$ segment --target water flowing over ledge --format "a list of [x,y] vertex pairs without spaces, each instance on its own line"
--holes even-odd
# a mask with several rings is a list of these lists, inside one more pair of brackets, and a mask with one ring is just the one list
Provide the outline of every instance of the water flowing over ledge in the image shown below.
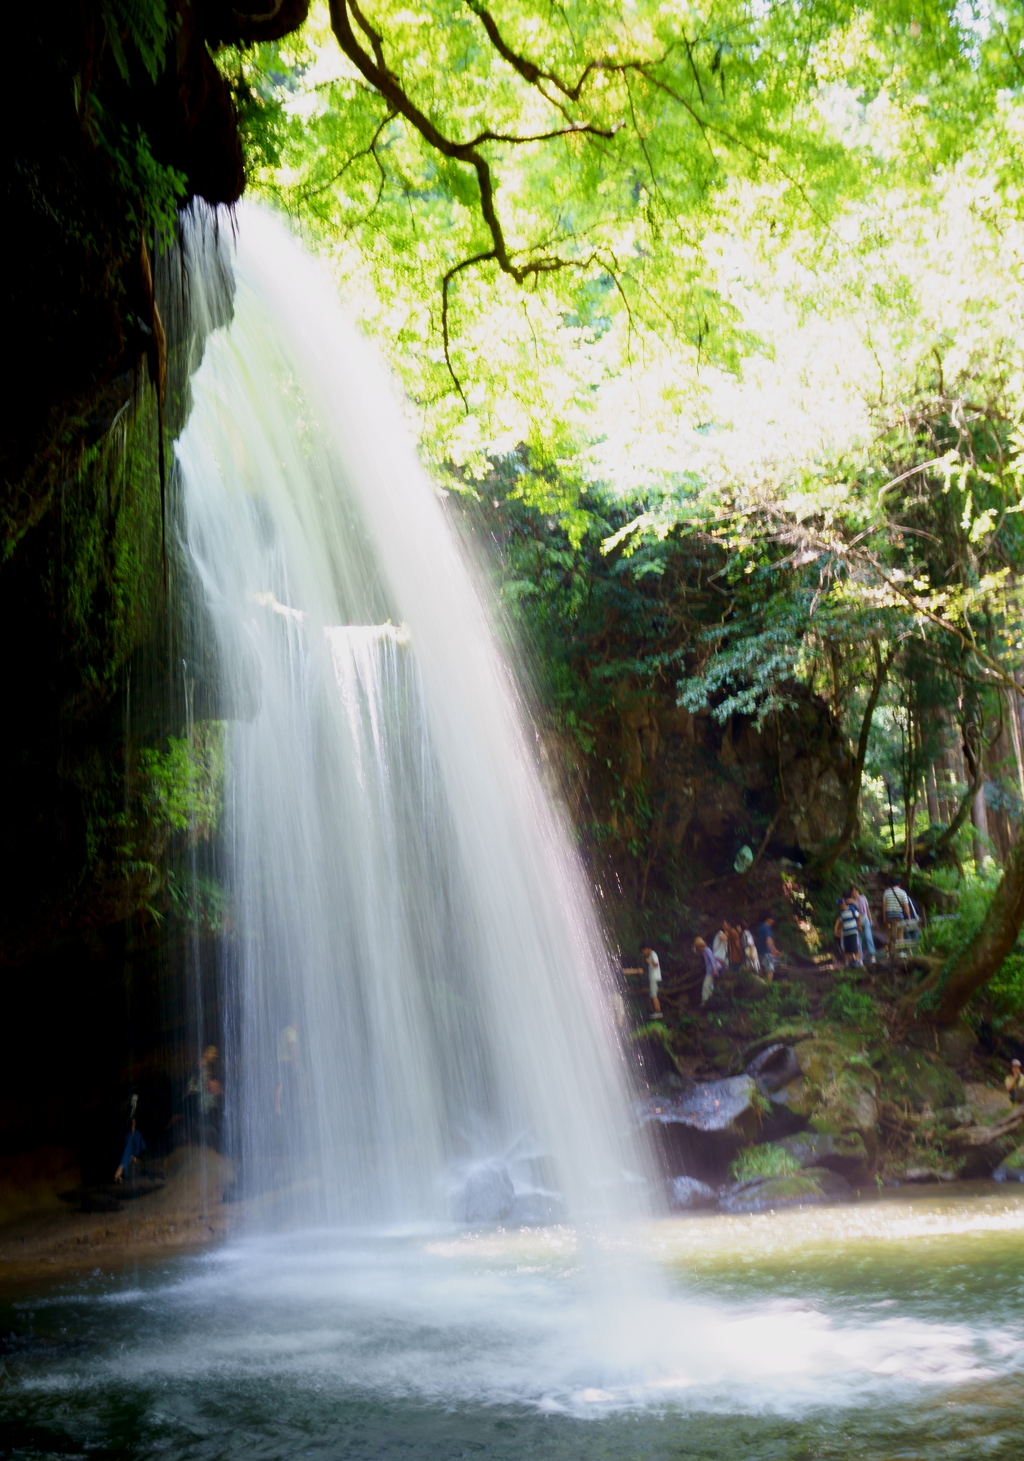
[[[295,1216],[307,1221],[526,1217],[632,1218],[649,1198],[645,1153],[630,1126],[628,1076],[612,1018],[607,954],[575,853],[541,786],[513,687],[440,501],[416,460],[389,377],[340,309],[330,283],[279,222],[257,209],[241,209],[235,253],[233,320],[211,335],[193,385],[193,413],[178,445],[186,555],[213,621],[224,700],[252,711],[233,723],[229,746],[229,887],[237,925],[236,957],[226,976],[227,1135],[240,1161],[242,1192],[293,1189]],[[193,297],[208,292],[210,318],[223,317],[224,270],[199,219],[186,245]]]

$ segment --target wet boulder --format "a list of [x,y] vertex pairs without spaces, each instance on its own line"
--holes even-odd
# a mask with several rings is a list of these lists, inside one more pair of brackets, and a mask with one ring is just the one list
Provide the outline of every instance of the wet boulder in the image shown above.
[[992,1172],[992,1176],[995,1181],[1003,1183],[1008,1182],[1024,1183],[1024,1147],[1016,1147]]
[[791,1207],[847,1200],[852,1194],[850,1185],[840,1174],[823,1167],[811,1167],[794,1174],[753,1179],[733,1184],[719,1198],[720,1211],[732,1214],[755,1213]]
[[771,1095],[801,1076],[800,1065],[794,1048],[780,1041],[768,1046],[752,1059],[746,1067],[746,1073],[753,1078],[764,1093]]
[[810,1129],[781,1139],[777,1145],[798,1161],[802,1168],[825,1167],[855,1182],[865,1180],[869,1174],[870,1157],[861,1131],[855,1129],[841,1132],[817,1131]]
[[801,1071],[794,1046],[781,1042],[774,1042],[759,1052],[746,1066],[746,1073],[754,1079],[767,1104],[765,1112],[762,1139],[776,1140],[801,1130],[806,1126],[809,1109],[801,1082]]
[[718,1191],[708,1184],[688,1176],[680,1176],[669,1180],[668,1187],[669,1206],[674,1210],[681,1211],[715,1207],[718,1201]]
[[515,1204],[515,1193],[513,1183],[505,1167],[496,1164],[476,1167],[470,1171],[452,1194],[451,1208],[454,1221],[474,1224],[499,1222],[512,1216]]
[[[996,1170],[1003,1165],[1005,1154],[1005,1142],[994,1141],[978,1145],[974,1145],[963,1151],[957,1174],[961,1180],[984,1180],[994,1176]],[[995,1180],[1005,1180],[1003,1177]]]
[[547,1225],[565,1220],[566,1214],[564,1201],[560,1193],[539,1188],[516,1191],[512,1210],[506,1215],[511,1222],[517,1225]]
[[648,1129],[669,1173],[683,1171],[701,1180],[714,1183],[725,1179],[729,1163],[741,1147],[749,1144],[760,1135],[765,1101],[752,1077],[742,1075],[713,1081],[693,1082],[678,1094],[651,1096],[637,1103],[635,1110],[638,1123]]
[[800,1078],[783,1089],[790,1094],[790,1109],[806,1118],[809,1128],[820,1135],[843,1139],[853,1133],[858,1135],[866,1153],[864,1172],[874,1163],[877,1151],[877,1127],[878,1111],[876,1095],[877,1078],[868,1061],[858,1048],[846,1045],[841,1040],[816,1037],[796,1043],[795,1050],[801,1073]]

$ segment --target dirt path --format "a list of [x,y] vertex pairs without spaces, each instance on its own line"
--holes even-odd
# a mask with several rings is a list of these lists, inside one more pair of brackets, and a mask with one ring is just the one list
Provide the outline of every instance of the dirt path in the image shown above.
[[[114,1271],[176,1253],[196,1250],[225,1238],[238,1210],[223,1201],[223,1194],[235,1174],[231,1163],[216,1153],[184,1147],[163,1162],[166,1186],[146,1196],[125,1201],[118,1212],[82,1213],[59,1198],[58,1191],[68,1188],[66,1171],[49,1184],[36,1184],[37,1205],[0,1224],[0,1287],[7,1289],[52,1278]],[[0,1190],[0,1213],[4,1195]]]

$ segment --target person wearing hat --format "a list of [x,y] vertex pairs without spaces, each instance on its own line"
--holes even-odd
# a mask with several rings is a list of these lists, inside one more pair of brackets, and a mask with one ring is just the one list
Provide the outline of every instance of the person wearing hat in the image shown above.
[[1010,1074],[1005,1078],[1004,1084],[1011,1101],[1016,1104],[1024,1102],[1024,1075],[1020,1059],[1014,1058],[1011,1062]]

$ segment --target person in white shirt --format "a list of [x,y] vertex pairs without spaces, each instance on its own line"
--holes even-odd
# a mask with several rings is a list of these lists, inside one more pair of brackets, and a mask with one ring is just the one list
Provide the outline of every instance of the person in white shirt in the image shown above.
[[648,975],[649,993],[653,1009],[657,1013],[662,1012],[658,995],[658,987],[662,981],[662,975],[658,955],[650,947],[646,947],[641,950],[646,962]]
[[761,967],[758,953],[753,935],[748,927],[742,927],[741,942],[745,965],[754,976],[759,978],[761,974]]
[[712,952],[719,965],[724,969],[729,965],[729,955],[728,936],[725,928],[721,928],[715,934],[712,943]]
[[883,896],[883,907],[887,922],[903,920],[907,920],[912,917],[908,893],[894,880],[886,885]]
[[887,883],[883,895],[883,909],[890,960],[894,957],[894,948],[897,941],[906,938],[906,924],[913,916],[909,897],[895,879]]

